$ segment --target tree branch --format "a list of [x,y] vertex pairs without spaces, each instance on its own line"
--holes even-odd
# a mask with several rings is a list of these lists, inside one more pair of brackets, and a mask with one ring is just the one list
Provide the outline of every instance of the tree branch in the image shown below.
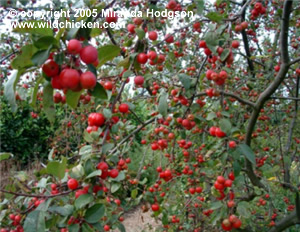
[[[280,67],[280,71],[277,74],[274,81],[264,91],[260,96],[256,102],[254,111],[253,111],[249,121],[245,138],[245,143],[249,146],[251,146],[252,133],[253,133],[260,111],[263,107],[268,98],[275,92],[284,79],[288,71],[289,66],[288,43],[287,45],[288,36],[289,22],[290,14],[292,6],[293,1],[286,0],[284,3],[283,15],[281,25],[280,44],[282,63]],[[253,185],[266,189],[266,188],[261,182],[254,172],[252,164],[248,159],[245,159],[246,165],[246,172],[251,181]]]
[[[250,49],[249,47],[249,43],[247,35],[245,29],[243,29],[241,33],[242,33],[242,37],[244,45],[244,48],[246,53],[248,65],[251,73],[254,79],[254,77],[255,77],[253,61],[250,59],[251,55]],[[243,1],[244,7],[241,16],[243,21],[245,20],[246,8],[247,4],[246,0]]]
[[9,191],[2,189],[0,189],[0,193],[1,192],[14,195],[17,196],[32,197],[48,199],[49,198],[53,198],[55,197],[67,195],[81,188],[82,187],[78,187],[78,188],[64,192],[58,193],[59,194],[47,195],[30,194],[22,193],[20,193]]
[[194,90],[195,88],[195,90],[191,98],[190,103],[190,104],[186,110],[183,117],[184,119],[191,106],[193,102],[196,95],[196,92],[197,88],[200,78],[201,73],[203,70],[205,64],[208,58],[207,55],[206,57],[202,63],[200,67],[196,76],[197,79],[195,85]]
[[298,62],[300,62],[300,57],[299,57],[295,59],[289,63],[289,67],[290,66]]
[[271,232],[279,232],[283,231],[288,228],[292,226],[300,223],[300,221],[297,217],[296,211],[293,211],[292,213],[282,219],[278,222],[277,222],[275,226],[268,231]]
[[[223,91],[220,91],[220,93],[221,93],[225,96],[231,97],[235,99],[240,102],[240,103],[245,104],[252,107],[253,109],[255,106],[256,105],[252,102],[242,98],[232,93]],[[196,97],[205,96],[207,95],[206,92],[201,92],[197,94],[196,93]]]
[[113,150],[111,150],[109,154],[108,155],[108,156],[112,154],[124,143],[131,137],[137,133],[143,128],[154,121],[156,118],[154,117],[148,120],[140,126],[138,127],[128,135],[122,140],[121,141],[121,142],[116,145]]
[[139,123],[143,124],[143,122],[135,113],[135,112],[130,109],[129,110],[135,117],[139,122]]
[[296,101],[300,101],[300,98],[294,97],[269,97],[272,99],[277,99],[288,100],[292,100],[298,102]]
[[249,101],[238,96],[232,93],[223,91],[221,91],[219,92],[225,95],[223,96],[226,96],[234,98],[238,101],[244,104],[251,106],[253,108],[255,105],[253,102]]
[[[299,101],[295,100],[295,106],[294,111],[293,118],[290,124],[288,136],[287,142],[285,148],[285,154],[287,154],[288,155],[290,151],[292,140],[293,130],[295,127],[297,118],[298,110],[298,102]],[[287,161],[284,166],[284,182],[289,183],[290,183],[290,165]],[[296,95],[295,93],[296,99],[300,99],[298,98],[299,94],[299,86],[300,78],[298,75],[296,86]],[[286,187],[288,186],[284,185],[282,186]]]

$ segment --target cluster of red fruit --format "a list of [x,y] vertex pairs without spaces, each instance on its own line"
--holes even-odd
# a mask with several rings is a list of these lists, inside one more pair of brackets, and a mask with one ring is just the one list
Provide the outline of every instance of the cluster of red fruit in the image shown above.
[[97,131],[99,126],[100,127],[103,126],[106,120],[103,114],[99,113],[90,113],[88,117],[88,125],[87,129],[86,129],[88,133],[92,132],[93,131]]
[[139,64],[146,64],[149,58],[149,64],[153,66],[154,65],[159,64],[163,64],[165,60],[165,56],[161,54],[157,55],[158,54],[154,51],[152,50],[147,53],[148,54],[144,53],[140,53],[137,55],[136,60]]
[[120,159],[117,165],[117,169],[121,171],[122,170],[126,170],[128,168],[127,164],[131,163],[131,159],[129,158],[125,159],[124,161],[124,159]]
[[199,187],[190,187],[189,190],[190,194],[192,194],[192,195],[196,193],[200,194],[200,192],[201,194],[203,190],[202,187],[198,186]]
[[233,229],[237,229],[241,227],[242,223],[240,219],[236,216],[234,215],[230,215],[229,218],[223,220],[221,225],[223,229],[223,230],[228,231],[232,230]]
[[209,71],[208,69],[206,73],[206,77],[208,80],[212,80],[218,85],[223,85],[228,77],[228,76],[227,72],[223,70],[219,72],[220,73],[214,72],[215,71],[209,69]]
[[245,21],[241,23],[236,25],[235,28],[235,32],[242,32],[240,31],[244,30],[248,28],[248,23]]
[[[71,65],[67,65],[65,64],[60,67],[53,59],[53,54],[51,54],[48,60],[43,64],[42,69],[43,71],[51,80],[52,87],[55,89],[61,89],[66,90],[79,91],[83,89],[93,89],[95,86],[97,81],[96,77],[93,73],[89,71],[83,72],[79,70],[72,68],[73,66],[80,67],[80,60],[86,64],[92,64],[97,67],[98,63],[98,52],[96,48],[91,45],[86,46],[82,48],[81,42],[75,39],[69,41],[67,48],[67,52],[71,57]],[[79,53],[80,59],[76,58]]]
[[35,119],[36,118],[38,117],[38,114],[33,112],[31,112],[31,117]]
[[174,0],[170,0],[166,6],[166,8],[174,11],[182,11],[182,9],[181,5]]
[[[220,58],[225,48],[219,47],[217,49],[218,56],[212,54],[211,50],[208,48],[206,43],[204,40],[200,40],[199,43],[199,47],[204,49],[204,53],[208,56],[208,62],[211,64],[212,68],[216,68],[216,61],[219,61],[220,63],[224,63],[223,62]],[[231,48],[225,61],[228,67],[230,67],[234,60],[234,58]],[[239,46],[239,42],[235,40],[232,43],[232,48],[238,48]]]
[[177,140],[177,144],[178,144],[180,148],[187,149],[188,149],[194,144],[190,141],[187,141],[183,139],[178,141]]
[[37,207],[46,200],[42,199],[39,199],[35,197],[31,199],[28,203],[28,208],[35,207]]
[[160,168],[162,167],[158,167],[157,170],[159,172],[159,176],[160,178],[165,180],[166,182],[172,179],[173,175],[172,177],[172,173],[171,170],[167,169],[164,171]]
[[1,232],[24,232],[24,230],[22,226],[20,224],[22,218],[21,215],[10,214],[9,217],[10,221],[11,219],[12,221],[11,225],[16,227],[15,229],[11,229],[11,230],[3,228],[0,231]]
[[267,160],[268,156],[265,156],[261,158],[256,158],[256,166],[258,167],[262,167],[264,165],[266,160]]
[[173,89],[171,92],[172,97],[173,95],[173,101],[176,103],[180,101],[181,104],[187,106],[189,105],[189,101],[188,100],[185,96],[181,95],[181,94],[177,96],[177,95],[179,91],[178,89]]
[[[161,87],[158,83],[154,81],[152,84],[152,86],[150,86],[150,90],[152,90],[152,95],[156,95],[158,90],[161,88]],[[162,87],[168,88],[167,87],[169,86],[167,84],[162,81],[161,83]]]
[[251,10],[251,15],[250,19],[253,20],[259,16],[260,15],[262,15],[266,13],[266,9],[262,4],[261,2],[256,2],[252,11]]
[[215,137],[222,138],[226,136],[226,133],[221,130],[221,128],[213,126],[213,128],[212,126],[209,130],[210,135]]
[[165,139],[160,139],[156,141],[154,141],[151,145],[151,149],[154,150],[163,150],[167,148],[168,146],[168,141]]
[[195,127],[196,124],[194,120],[194,117],[188,117],[187,119],[177,118],[177,122],[183,126],[186,130],[190,130]]
[[[103,126],[105,124],[106,120],[106,119],[102,113],[90,113],[88,117],[88,123],[87,132],[90,133],[93,131],[97,131],[99,127]],[[119,105],[119,112],[125,114],[129,112],[129,108],[128,104],[124,103],[123,103]],[[117,116],[112,116],[111,120],[109,121],[111,122],[110,125],[111,126],[114,124],[118,123],[119,119],[119,117]],[[111,139],[108,133],[107,140]],[[113,111],[114,113],[118,112],[115,108]],[[103,133],[99,136],[103,136],[105,132],[101,132]]]
[[219,190],[223,190],[227,187],[231,187],[232,185],[232,181],[235,179],[233,174],[233,177],[232,174],[230,176],[229,174],[229,179],[226,179],[222,176],[218,176],[214,184],[214,187]]
[[201,33],[201,23],[199,22],[195,22],[193,25],[193,29],[198,32]]
[[211,98],[215,96],[216,97],[220,96],[219,95],[219,93],[216,89],[212,88],[207,89],[205,91],[207,96]]
[[[224,189],[226,188],[230,188],[232,185],[233,180],[234,182],[235,177],[233,172],[232,172],[228,174],[228,179],[226,179],[222,176],[218,176],[214,184],[215,189],[219,191],[220,196],[216,198],[219,200],[223,200],[225,197]],[[231,191],[229,194],[230,196],[230,200],[233,200],[234,196],[234,193],[233,195]]]
[[118,174],[119,176],[119,171],[117,169],[113,169],[109,170],[109,167],[107,163],[103,161],[99,163],[96,168],[99,170],[103,171],[102,172],[100,176],[101,179],[105,180],[108,176],[112,178],[117,178]]

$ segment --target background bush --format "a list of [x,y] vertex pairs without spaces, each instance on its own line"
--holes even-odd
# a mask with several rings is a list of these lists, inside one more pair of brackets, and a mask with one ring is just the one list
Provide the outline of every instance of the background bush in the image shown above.
[[55,131],[58,127],[58,121],[52,126],[43,114],[39,114],[37,118],[32,118],[30,113],[34,110],[29,106],[28,102],[23,101],[15,114],[13,114],[10,107],[5,99],[1,95],[1,115],[0,120],[1,152],[9,152],[13,154],[15,159],[21,162],[23,165],[35,159],[42,159],[47,158],[50,149],[49,144],[49,139],[53,136]]

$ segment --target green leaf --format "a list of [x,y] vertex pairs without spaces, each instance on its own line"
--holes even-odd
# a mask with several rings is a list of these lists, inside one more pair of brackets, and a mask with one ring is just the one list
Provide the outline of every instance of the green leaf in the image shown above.
[[22,51],[20,55],[19,54],[16,58],[15,57],[11,63],[12,68],[15,69],[27,68],[33,66],[33,62],[32,64],[31,58],[33,55],[37,50],[32,44],[30,44],[22,47],[21,50]]
[[214,55],[217,55],[217,46],[213,45],[212,45],[208,43],[207,45],[207,49],[208,47]]
[[205,4],[204,0],[197,0],[195,1],[197,8],[197,13],[198,15],[202,15],[204,8],[204,2]]
[[87,179],[97,176],[99,176],[103,173],[102,172],[101,170],[97,170],[89,174],[86,178]]
[[71,40],[71,39],[75,38],[76,35],[79,29],[79,27],[74,27],[76,28],[72,28],[68,31],[67,36],[67,40]]
[[119,182],[124,180],[125,179],[125,175],[123,171],[121,171],[118,176],[114,179],[114,181]]
[[90,160],[92,159],[88,159],[84,164],[84,169],[85,175],[87,175],[91,174],[94,170],[94,165],[92,161]]
[[110,109],[105,108],[104,110],[103,108],[103,114],[106,119],[110,119],[112,117],[112,113]]
[[[94,140],[90,133],[88,133],[85,129],[84,133],[84,137],[83,135],[85,141],[89,143],[92,143]],[[86,159],[84,158],[87,157],[91,154],[85,154],[82,158],[82,159]]]
[[167,104],[168,95],[167,93],[163,91],[160,96],[159,101],[158,107],[158,111],[161,115],[165,117],[167,115],[168,111],[168,102]]
[[224,49],[220,57],[221,61],[224,62],[226,60],[230,53],[230,51],[227,47],[226,49]]
[[37,95],[39,89],[39,85],[44,81],[44,79],[41,75],[36,81],[32,94],[30,102],[30,105],[35,108],[36,107],[36,103]]
[[84,232],[95,232],[95,228],[93,228],[89,225],[91,224],[83,223],[81,226],[81,231]]
[[212,112],[208,113],[208,114],[206,118],[206,120],[210,121],[211,120],[217,117],[216,113]]
[[11,75],[11,76],[5,84],[4,87],[4,96],[5,96],[7,100],[10,105],[13,112],[16,112],[17,108],[16,100],[15,95],[16,84],[17,84],[20,78],[21,74],[21,72],[20,71],[16,71],[14,70]]
[[27,216],[24,223],[24,232],[44,232],[46,231],[45,218],[45,212],[40,210],[35,210],[31,212],[27,215]]
[[121,186],[119,183],[113,183],[111,187],[111,193],[116,193],[114,192],[118,191]]
[[231,129],[232,126],[230,121],[227,119],[223,119],[225,118],[221,119],[219,123],[220,125],[221,130],[223,131],[228,135],[230,133]]
[[50,212],[61,215],[62,216],[66,216],[64,217],[71,215],[72,215],[72,214],[74,210],[74,206],[72,205],[66,204],[68,205],[62,206],[64,207],[58,206],[53,206],[48,209]]
[[91,71],[97,78],[97,71],[96,67],[92,64],[88,64],[87,67],[88,65],[88,70]]
[[124,79],[132,75],[133,74],[135,74],[130,70],[128,70],[124,72],[122,76]]
[[80,195],[75,201],[75,205],[76,209],[80,209],[82,208],[93,201],[94,200],[93,195],[89,194],[82,194],[84,195]]
[[256,163],[255,159],[255,155],[251,148],[248,145],[244,144],[240,144],[238,147],[242,154],[244,154],[247,159],[253,164],[255,165]]
[[79,155],[84,156],[89,155],[92,151],[92,146],[90,145],[86,145],[82,147],[81,147],[79,151]]
[[92,28],[90,35],[91,37],[95,37],[100,35],[102,32],[99,28]]
[[182,73],[178,75],[179,79],[183,85],[186,90],[187,90],[189,89],[191,85],[191,81],[192,81],[190,77],[187,75]]
[[138,189],[133,189],[131,192],[131,198],[134,199],[135,199],[138,193]]
[[48,82],[45,82],[43,90],[43,108],[45,113],[47,117],[50,122],[54,122],[55,118],[55,109],[53,99],[53,89],[51,83],[47,81]]
[[55,161],[49,162],[47,166],[47,173],[52,175],[60,179],[62,179],[65,175],[66,166],[67,160],[65,157],[63,157],[61,162]]
[[92,96],[96,97],[97,98],[106,100],[108,96],[107,97],[107,93],[103,86],[99,83],[97,81],[95,88],[94,87],[93,91],[91,91]]
[[79,164],[72,168],[70,172],[69,171],[69,175],[73,178],[78,179],[82,178],[85,173],[84,170],[83,166],[82,166],[80,162]]
[[216,30],[217,34],[220,35],[221,35],[226,28],[227,26],[228,28],[227,24],[222,24],[224,25],[219,25],[219,26]]
[[[77,36],[80,38],[85,38],[83,39],[89,40],[91,31],[92,31],[92,29],[87,27],[86,28],[82,27],[80,27],[78,31]],[[90,18],[86,18],[86,20],[80,20],[82,21],[91,22],[92,17],[88,17]]]
[[219,23],[220,22],[223,20],[223,16],[220,14],[216,12],[208,12],[210,13],[206,14],[206,17],[212,21],[215,22]]
[[217,46],[218,44],[218,36],[216,32],[214,31],[208,31],[205,35],[204,39],[207,45],[213,46]]
[[117,224],[117,226],[120,231],[121,232],[126,232],[125,226],[121,223]]
[[104,215],[105,211],[105,208],[103,204],[96,204],[94,205],[86,211],[85,216],[84,215],[85,220],[89,223],[95,223],[99,221]]
[[137,28],[136,27],[135,31],[140,41],[141,40],[145,37],[145,31],[143,29]]
[[128,69],[128,68],[130,65],[130,61],[129,57],[127,57],[125,58],[118,63],[117,66],[118,67],[122,67]]
[[13,154],[4,152],[1,152],[0,155],[0,161],[6,160],[10,158],[11,157],[13,157]]
[[109,143],[105,144],[102,148],[102,153],[105,154],[106,153],[114,147],[115,145],[111,143]]
[[218,201],[217,202],[213,202],[211,205],[210,209],[215,210],[221,208],[223,206],[222,202]]
[[27,24],[32,26],[24,28],[22,27],[17,27],[13,29],[13,32],[21,33],[25,33],[36,34],[44,36],[51,36],[53,35],[53,31],[50,27],[46,27],[47,22],[45,21],[39,20],[41,21],[34,20],[30,20],[25,22],[29,23]]
[[222,217],[223,219],[226,213],[226,209],[227,208],[223,207],[219,209],[214,211],[210,217],[211,218],[210,223],[212,226],[216,226],[217,223]]
[[238,203],[237,210],[238,214],[246,218],[250,218],[251,216],[250,207],[249,203],[245,202],[246,201],[242,201]]
[[119,55],[121,50],[118,46],[114,45],[108,45],[98,48],[98,54],[99,62],[99,66],[101,66],[107,62],[112,60],[117,56]]
[[45,36],[38,39],[38,40],[34,42],[34,46],[40,49],[48,49],[50,45],[54,45],[56,46],[58,42],[53,36]]
[[234,175],[237,176],[239,176],[240,170],[241,172],[241,167],[238,161],[236,159],[233,164]]
[[79,232],[80,226],[79,228],[79,224],[73,224],[68,226],[68,231],[71,232]]
[[36,52],[32,57],[31,59],[32,63],[36,66],[40,66],[45,63],[45,61],[49,58],[50,52],[52,48],[52,46],[51,44],[48,48],[48,49],[41,50]]
[[65,58],[65,54],[62,52],[59,53],[55,55],[54,56],[54,60],[58,65],[62,65],[64,62]]
[[41,188],[46,188],[48,178],[47,180],[47,178],[44,178],[40,179],[37,185],[36,186],[36,187]]
[[167,213],[163,213],[162,220],[163,225],[167,225],[169,222],[168,218],[168,214]]
[[66,101],[68,105],[74,109],[77,107],[79,99],[80,99],[80,94],[81,96],[82,91],[75,92],[70,90],[68,90],[66,96]]

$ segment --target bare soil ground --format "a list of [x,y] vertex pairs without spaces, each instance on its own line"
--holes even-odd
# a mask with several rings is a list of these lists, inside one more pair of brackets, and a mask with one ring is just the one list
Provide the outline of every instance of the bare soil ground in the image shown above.
[[[151,209],[147,212],[143,213],[140,207],[138,207],[124,214],[124,219],[123,224],[126,228],[126,232],[155,232],[157,228],[160,228],[161,224],[160,225],[159,221],[155,221],[155,218],[151,217],[152,213]],[[113,232],[117,232],[119,230],[117,230]]]

